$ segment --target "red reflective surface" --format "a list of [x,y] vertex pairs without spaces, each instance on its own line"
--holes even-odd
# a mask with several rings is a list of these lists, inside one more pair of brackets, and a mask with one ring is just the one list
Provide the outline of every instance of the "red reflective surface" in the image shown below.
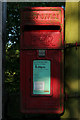
[[62,42],[61,35],[60,31],[56,30],[36,30],[34,31],[25,31],[24,33],[23,40],[24,38],[23,46],[24,48],[29,49],[48,49],[46,48],[51,49],[56,49],[57,47],[57,49],[62,47]]
[[31,8],[26,8],[21,11],[22,15],[21,13],[21,28],[24,32],[21,31],[21,49],[60,49],[65,47],[63,47],[64,45],[64,12],[62,8],[60,7],[35,7]]
[[[42,58],[38,57],[37,52],[36,50],[28,50],[25,52],[26,51],[21,51],[21,72],[22,72],[20,77],[21,79],[21,111],[25,113],[50,113],[59,114],[63,112],[64,108],[63,105],[64,107],[64,95],[63,91],[64,87],[63,80],[63,59],[62,55],[63,55],[62,51],[58,50],[60,51],[54,50],[55,51],[51,50],[48,50],[45,58]],[[37,60],[50,60],[51,62],[51,93],[50,97],[48,94],[48,96],[44,95],[39,95],[33,96],[32,93],[32,82],[33,78],[32,74],[33,72],[33,68],[32,64],[34,59]]]
[[[25,8],[21,10],[21,31],[20,50],[20,83],[21,101],[21,111],[24,113],[36,113],[49,114],[47,113],[59,114],[63,113],[64,109],[64,89],[63,70],[64,72],[63,60],[64,54],[62,50],[64,45],[64,12],[62,8],[60,7],[33,7],[31,8]],[[50,60],[51,62],[51,80],[50,91],[51,91],[50,95],[38,95],[34,96],[32,95],[33,85],[33,60]],[[39,48],[40,49],[45,49],[46,53],[44,57],[40,57],[38,53]]]
[[22,9],[22,11],[20,12],[22,12],[21,16],[22,20],[21,18],[22,25],[35,25],[33,24],[42,25],[48,25],[52,24],[50,25],[54,24],[55,24],[55,25],[63,22],[63,12],[64,12],[62,8],[60,7],[34,7],[30,8],[26,8]]

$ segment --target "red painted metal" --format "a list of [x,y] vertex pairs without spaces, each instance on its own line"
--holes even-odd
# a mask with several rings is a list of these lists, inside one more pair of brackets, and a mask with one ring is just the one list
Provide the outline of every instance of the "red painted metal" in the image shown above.
[[[22,104],[21,110],[22,112],[29,113],[55,113],[57,114],[62,113],[64,108],[63,109],[64,104],[63,99],[64,99],[63,86],[63,71],[62,66],[63,60],[62,56],[63,54],[61,50],[49,50],[48,49],[47,54],[45,58],[39,58],[37,54],[37,51],[35,50],[27,50],[26,52],[24,51],[21,52],[21,75],[23,74],[23,76],[21,76],[21,94],[22,101],[21,106]],[[33,80],[32,72],[33,74],[32,62],[34,59],[37,60],[42,59],[51,60],[51,92],[50,96],[40,95],[33,96],[32,94],[32,90],[33,84],[32,86]]]
[[60,7],[33,7],[31,8],[25,8],[21,10],[22,14],[21,15],[22,19],[21,20],[22,23],[20,23],[24,26],[25,25],[35,25],[33,24],[40,25],[54,25],[52,24],[57,25],[58,24],[59,26],[62,22],[63,24],[63,12],[64,12],[62,8]]
[[[64,45],[64,39],[63,41],[64,37],[64,12],[62,8],[60,7],[34,7],[32,8],[25,8],[21,10],[21,28],[24,32],[24,34],[21,34],[21,36],[23,39],[21,42],[21,49],[60,49],[65,47],[63,47]],[[45,29],[46,26],[46,31]],[[56,38],[56,42],[55,40]],[[34,29],[36,30],[33,30]]]
[[[61,49],[62,45],[61,34],[61,32],[57,30],[37,30],[33,31],[29,32],[31,31],[26,31],[25,30],[23,39],[24,41],[23,46],[28,49],[48,49],[46,48],[50,49],[54,49],[52,48],[57,49],[55,48],[59,49],[57,48]],[[27,43],[26,44],[26,39],[27,39]],[[26,37],[27,35],[27,38]]]
[[[63,47],[64,42],[63,41],[64,35],[63,37],[64,25],[64,13],[62,8],[60,7],[33,7],[31,8],[25,8],[21,10],[21,32],[20,57],[20,82],[21,100],[21,111],[24,113],[36,113],[49,114],[47,113],[59,114],[63,113],[64,109],[64,91],[63,72],[63,67],[64,69],[63,62],[63,50],[61,50]],[[33,95],[33,60],[50,60],[51,62],[51,75],[50,94],[48,95]],[[38,51],[40,49],[45,49],[45,53],[46,53],[44,57],[40,57]],[[49,26],[50,27],[45,27],[45,26]]]

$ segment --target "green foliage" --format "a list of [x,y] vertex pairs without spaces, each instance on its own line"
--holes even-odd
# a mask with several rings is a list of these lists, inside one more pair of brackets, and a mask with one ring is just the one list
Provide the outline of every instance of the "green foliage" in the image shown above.
[[20,8],[27,7],[34,7],[38,6],[42,7],[41,6],[45,7],[52,6],[52,7],[55,6],[62,6],[63,4],[63,7],[65,3],[57,2],[58,3],[54,2],[30,2],[32,3],[28,2],[29,3],[23,2],[14,2],[12,3],[8,2],[7,5],[7,13],[6,28],[7,33],[6,40],[6,62],[5,66],[6,64],[5,69],[6,69],[5,74],[5,86],[7,91],[10,92],[19,92],[19,88],[20,76],[20,58],[19,60],[20,56]]

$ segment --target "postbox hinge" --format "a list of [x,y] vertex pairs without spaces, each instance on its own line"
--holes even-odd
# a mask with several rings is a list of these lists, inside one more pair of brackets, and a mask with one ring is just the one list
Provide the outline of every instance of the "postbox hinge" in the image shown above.
[[41,57],[45,57],[46,54],[46,50],[45,50],[41,49],[43,50],[38,50],[38,56]]

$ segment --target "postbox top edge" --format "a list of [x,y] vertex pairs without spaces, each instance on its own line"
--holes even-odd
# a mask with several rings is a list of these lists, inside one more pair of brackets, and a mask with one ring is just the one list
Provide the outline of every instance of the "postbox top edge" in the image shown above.
[[61,7],[23,7],[25,8],[21,8],[22,13],[24,11],[63,11],[65,10]]
[[[21,21],[23,21],[22,24],[25,25],[25,24],[28,25],[37,25],[35,24],[39,25],[51,25],[58,24],[59,21],[60,25],[63,24],[64,13],[64,9],[61,7],[25,7],[21,9]],[[45,16],[44,18],[43,16],[43,12]],[[30,17],[31,15],[32,17],[33,18]],[[29,14],[29,18],[28,16]],[[55,18],[54,16],[55,14]],[[48,14],[45,14],[46,13]],[[47,16],[49,17],[46,17]],[[46,24],[45,23],[46,21]]]

